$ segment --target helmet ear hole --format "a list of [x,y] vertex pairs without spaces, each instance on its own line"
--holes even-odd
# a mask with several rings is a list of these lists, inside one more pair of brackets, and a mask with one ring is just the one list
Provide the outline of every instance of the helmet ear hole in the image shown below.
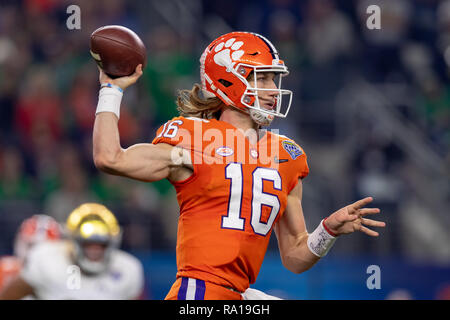
[[219,82],[226,87],[228,87],[232,85],[233,83],[224,79],[219,79],[218,82]]
[[255,101],[256,100],[255,97],[247,95],[245,95],[243,99],[244,103],[251,105],[253,105],[253,104]]
[[247,72],[245,68],[241,66],[238,70],[238,73],[242,75],[242,76],[246,76],[245,75]]

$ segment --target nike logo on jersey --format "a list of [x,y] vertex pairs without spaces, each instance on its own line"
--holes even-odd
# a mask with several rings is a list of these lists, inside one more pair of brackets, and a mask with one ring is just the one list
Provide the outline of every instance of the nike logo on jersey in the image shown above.
[[288,159],[278,159],[277,155],[276,157],[275,155],[274,162],[277,163],[281,163],[289,161]]

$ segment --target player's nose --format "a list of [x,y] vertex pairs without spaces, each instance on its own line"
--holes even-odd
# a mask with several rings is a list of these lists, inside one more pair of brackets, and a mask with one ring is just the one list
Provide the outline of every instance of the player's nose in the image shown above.
[[269,81],[269,83],[266,89],[270,89],[266,91],[269,96],[274,97],[277,95],[278,95],[278,88],[274,81]]

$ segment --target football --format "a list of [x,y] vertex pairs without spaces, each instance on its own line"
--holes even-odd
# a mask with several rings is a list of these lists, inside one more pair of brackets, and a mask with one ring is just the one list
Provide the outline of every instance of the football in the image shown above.
[[143,42],[136,33],[126,27],[115,25],[110,25],[99,28],[92,33],[90,39],[90,52],[97,64],[106,74],[112,78],[116,78],[133,74],[137,65],[142,64],[144,68],[146,61],[146,49]]

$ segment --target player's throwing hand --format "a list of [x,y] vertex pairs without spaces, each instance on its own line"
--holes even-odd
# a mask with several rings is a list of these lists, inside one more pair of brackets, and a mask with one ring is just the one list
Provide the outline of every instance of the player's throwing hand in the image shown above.
[[380,212],[380,208],[363,208],[374,200],[372,197],[367,197],[356,202],[338,210],[328,217],[324,223],[329,230],[336,235],[347,234],[352,233],[356,231],[360,231],[370,236],[376,237],[380,234],[366,227],[385,227],[385,222],[377,221],[365,218],[363,217],[370,214],[375,214]]
[[142,68],[142,64],[139,64],[136,68],[134,73],[131,75],[113,79],[108,76],[100,67],[98,67],[100,74],[99,73],[99,78],[100,84],[109,83],[110,83],[119,87],[123,90],[135,83],[140,77],[143,73]]

